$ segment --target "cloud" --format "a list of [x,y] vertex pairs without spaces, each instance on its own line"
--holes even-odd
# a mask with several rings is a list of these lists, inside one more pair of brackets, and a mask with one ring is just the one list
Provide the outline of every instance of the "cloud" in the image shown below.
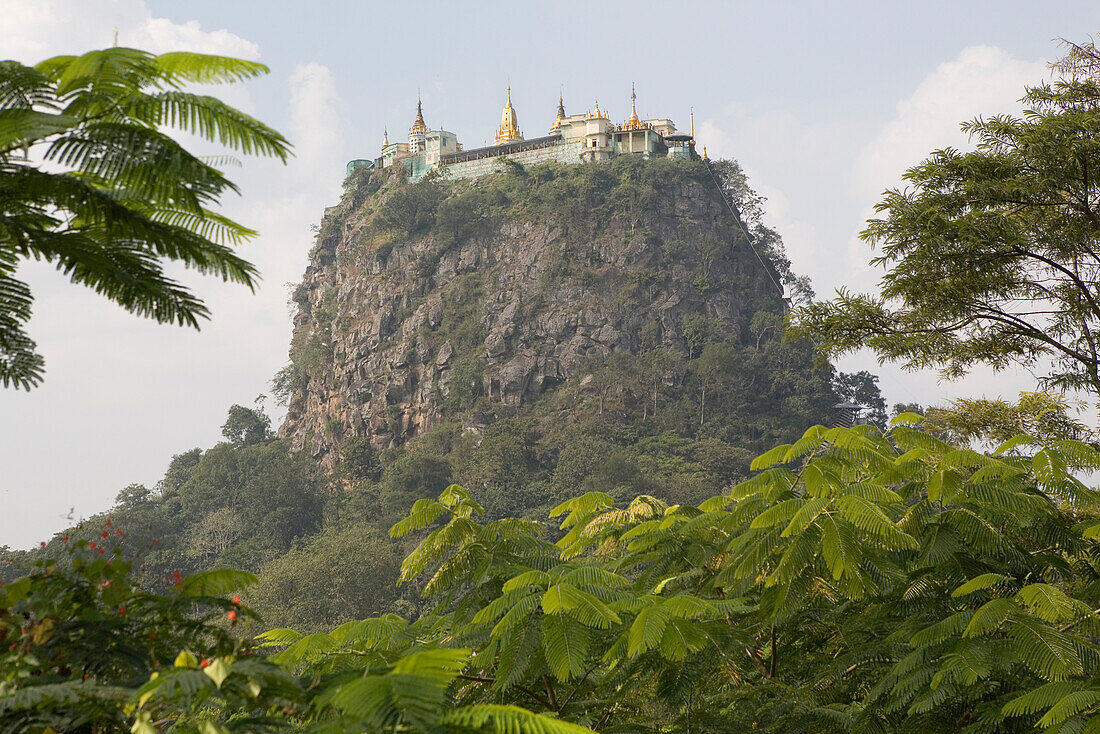
[[[231,56],[251,60],[258,60],[260,56],[258,45],[222,29],[211,31],[203,31],[198,21],[193,20],[180,24],[165,18],[148,17],[143,24],[133,31],[126,43],[155,53],[183,50],[200,53]],[[125,39],[120,36],[120,44]]]
[[976,116],[1018,111],[1024,86],[1044,78],[1045,62],[1015,59],[1005,50],[990,45],[964,48],[956,58],[938,64],[914,89],[896,102],[886,122],[877,126],[869,119],[841,123],[793,109],[749,109],[734,102],[725,106],[720,114],[697,125],[699,144],[706,144],[711,156],[736,157],[750,176],[750,184],[767,198],[767,221],[782,234],[796,272],[813,272],[819,293],[827,294],[840,285],[865,290],[874,288],[878,273],[869,269],[869,247],[857,237],[883,190],[900,184],[902,173],[938,148],[968,144],[958,124]]
[[298,165],[320,165],[329,172],[329,164],[338,160],[343,151],[343,144],[346,133],[346,111],[337,91],[334,76],[329,68],[316,62],[295,65],[289,79],[290,91],[290,106],[289,133],[296,142]]
[[[335,204],[341,194],[348,124],[344,102],[338,93],[335,76],[327,66],[312,62],[295,66],[286,81],[287,113],[284,130],[294,145],[293,156],[285,167],[273,161],[251,161],[246,164],[248,176],[243,189],[244,196],[233,207],[243,220],[260,229],[261,237],[247,256],[255,256],[265,276],[265,291],[277,283],[281,300],[286,298],[281,284],[300,279],[312,233],[309,228],[317,222],[325,206]],[[287,339],[275,342],[284,350]],[[285,310],[279,314],[285,322]]]
[[166,18],[156,18],[142,0],[0,0],[0,33],[4,39],[4,56],[28,63],[34,63],[52,55],[79,53],[112,45],[117,30],[119,45],[131,46],[157,53],[180,50],[229,55],[255,60],[259,58],[259,46],[224,29],[204,31],[196,20],[178,24]]
[[[1025,85],[1038,83],[1046,74],[1046,63],[1041,60],[1028,61],[1012,58],[1006,50],[992,46],[974,46],[963,49],[956,59],[942,63],[922,80],[911,94],[897,102],[894,115],[859,152],[852,167],[851,178],[852,192],[862,204],[865,219],[873,215],[873,206],[885,189],[901,185],[904,171],[926,158],[932,151],[950,146],[965,149],[970,144],[960,128],[962,122],[981,116],[1019,113]],[[866,245],[853,236],[850,249],[853,265],[862,266],[867,260]]]

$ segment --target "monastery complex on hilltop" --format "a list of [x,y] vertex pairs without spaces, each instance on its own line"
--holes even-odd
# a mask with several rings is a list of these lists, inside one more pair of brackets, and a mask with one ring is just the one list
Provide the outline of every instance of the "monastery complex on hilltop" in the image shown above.
[[617,156],[630,154],[651,157],[697,158],[692,122],[690,133],[678,133],[672,120],[664,118],[641,120],[636,113],[636,96],[632,89],[630,117],[623,123],[615,125],[597,103],[594,111],[567,116],[560,96],[556,116],[546,136],[525,139],[520,131],[517,114],[511,103],[509,87],[494,145],[464,151],[455,133],[441,129],[430,130],[424,120],[421,103],[418,99],[416,118],[408,134],[408,142],[389,143],[387,132],[384,138],[380,156],[372,160],[356,159],[347,164],[348,175],[358,169],[388,168],[399,163],[405,167],[410,181],[418,180],[430,170],[438,168],[449,178],[469,178],[497,172],[501,157],[525,165],[551,162],[576,163],[608,160]]

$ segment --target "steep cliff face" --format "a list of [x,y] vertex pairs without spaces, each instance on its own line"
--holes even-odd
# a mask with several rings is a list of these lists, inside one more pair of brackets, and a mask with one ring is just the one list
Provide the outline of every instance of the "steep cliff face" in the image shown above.
[[292,395],[282,433],[326,465],[334,466],[350,438],[366,438],[377,451],[410,440],[443,421],[460,420],[474,432],[572,381],[583,387],[584,366],[615,352],[637,353],[662,347],[685,360],[698,355],[698,330],[717,323],[736,340],[750,340],[750,322],[757,312],[781,313],[783,305],[772,278],[750,247],[742,223],[735,219],[705,165],[699,162],[622,160],[611,164],[510,170],[470,182],[423,181],[411,186],[380,172],[351,181],[341,204],[327,211],[303,281],[293,297],[297,305],[291,367],[283,375]]

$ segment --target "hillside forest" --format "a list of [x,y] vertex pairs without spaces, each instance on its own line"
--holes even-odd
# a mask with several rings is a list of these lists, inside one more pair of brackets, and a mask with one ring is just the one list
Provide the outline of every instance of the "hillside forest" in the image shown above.
[[[1100,437],[1078,409],[1100,397],[1096,353],[1100,183],[1100,53],[1083,44],[1069,48],[1053,82],[1025,90],[1028,115],[970,122],[975,151],[938,150],[906,175],[911,188],[887,193],[864,237],[882,246],[883,291],[821,301],[791,268],[759,198],[736,161],[617,159],[606,164],[518,166],[469,182],[358,171],[319,225],[305,277],[293,293],[295,332],[287,366],[271,380],[274,399],[288,406],[288,420],[276,431],[262,401],[230,406],[217,445],[180,451],[155,485],[122,487],[112,508],[81,520],[30,550],[3,549],[0,577],[0,732],[418,732],[540,734],[734,732],[1094,732],[1100,726]],[[872,373],[838,373],[828,359],[862,347],[912,367],[938,366],[950,377],[978,364],[1052,366],[1041,384],[1016,398],[887,407]],[[19,104],[75,75],[65,59],[0,72],[1,102],[18,113],[0,135],[59,134]],[[99,52],[146,84],[188,65],[117,49]],[[22,381],[42,379],[33,346],[12,338],[30,366]],[[135,199],[134,219],[152,228],[162,215]],[[108,96],[128,87],[116,80],[89,88]],[[111,222],[107,204],[86,221]],[[863,407],[853,426],[845,402]]]

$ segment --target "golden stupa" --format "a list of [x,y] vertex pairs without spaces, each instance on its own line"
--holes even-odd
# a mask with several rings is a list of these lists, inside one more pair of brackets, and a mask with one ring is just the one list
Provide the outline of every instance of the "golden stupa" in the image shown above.
[[410,133],[425,133],[429,130],[422,115],[422,107],[420,99],[418,97],[417,115],[413,125],[410,129]]
[[555,119],[550,129],[552,132],[558,129],[563,121],[565,120],[566,114],[564,108],[563,99],[561,95],[559,95],[559,103]]
[[510,99],[510,84],[507,88],[507,103],[502,112],[501,119],[501,125],[495,137],[495,145],[501,145],[524,140],[522,134],[519,128],[517,116]]
[[627,122],[623,125],[623,129],[640,129],[644,127],[639,118],[636,111],[636,94],[632,83],[631,106],[631,112]]

